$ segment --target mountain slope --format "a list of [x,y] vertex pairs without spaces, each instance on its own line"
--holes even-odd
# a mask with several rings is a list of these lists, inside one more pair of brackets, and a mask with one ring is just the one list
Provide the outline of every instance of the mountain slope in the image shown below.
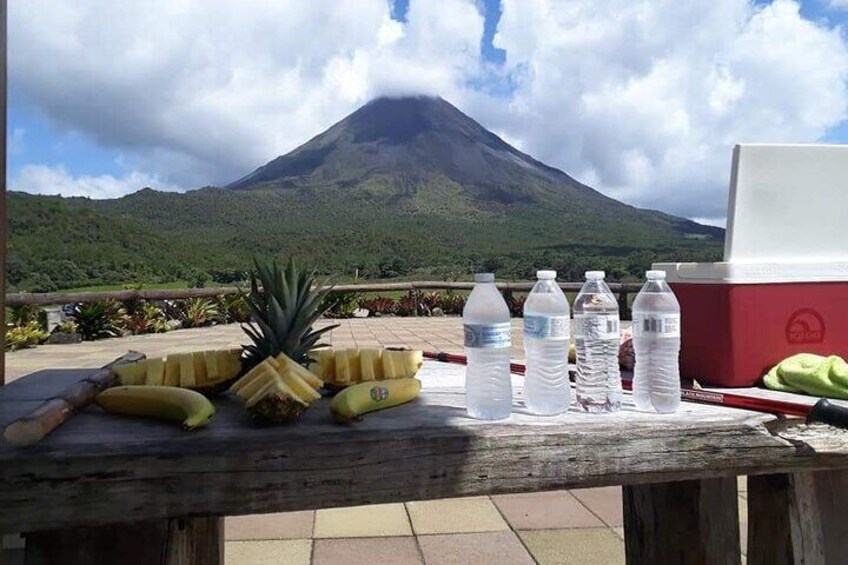
[[225,188],[208,187],[183,194],[158,192],[148,189],[111,201],[9,194],[10,240],[10,283],[25,290],[122,282],[155,282],[185,277],[193,270],[209,271],[221,283],[238,278],[254,253],[293,255],[317,265],[326,272],[378,277],[412,274],[440,277],[463,275],[480,268],[497,269],[503,276],[530,277],[537,266],[556,266],[564,277],[575,279],[588,267],[607,268],[612,278],[636,275],[654,259],[717,259],[724,231],[658,212],[637,209],[609,198],[518,151],[443,100],[434,98],[376,99],[295,150],[272,161]]

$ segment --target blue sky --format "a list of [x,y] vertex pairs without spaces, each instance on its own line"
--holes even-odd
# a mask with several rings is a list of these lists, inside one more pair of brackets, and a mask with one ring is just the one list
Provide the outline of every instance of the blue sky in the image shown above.
[[[91,0],[66,4],[56,0],[55,10],[41,11],[25,2],[10,5],[9,183],[12,189],[112,197],[139,189],[142,182],[164,190],[185,190],[208,184],[224,184],[304,142],[375,95],[423,93],[443,96],[521,149],[623,201],[697,218],[721,221],[729,145],[746,140],[848,143],[846,80],[848,76],[848,0],[762,1],[700,0],[663,6],[650,0],[566,0],[545,13],[543,3],[515,0],[369,0],[344,5],[305,1],[295,15],[266,0],[211,0],[213,9],[193,16],[169,9],[167,0],[121,3],[121,8]],[[636,10],[656,16],[655,29],[639,30],[639,22],[626,20]],[[221,39],[214,26],[224,26],[234,37]],[[690,41],[694,34],[704,35],[703,44]],[[286,28],[269,34],[264,25]],[[799,75],[817,80],[804,86]]]

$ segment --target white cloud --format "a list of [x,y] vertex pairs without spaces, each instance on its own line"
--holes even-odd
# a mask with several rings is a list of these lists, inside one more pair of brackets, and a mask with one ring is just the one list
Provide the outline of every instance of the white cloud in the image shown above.
[[[132,158],[127,168],[186,187],[226,183],[304,142],[373,97],[384,94],[440,94],[526,152],[619,199],[691,217],[723,217],[731,146],[738,141],[814,141],[847,116],[848,50],[841,29],[803,19],[795,2],[781,0],[759,7],[746,0],[505,0],[495,43],[507,53],[503,69],[482,62],[479,55],[484,20],[476,0],[411,0],[405,24],[391,20],[387,0],[346,2],[282,0],[146,0],[142,2],[32,0],[10,4],[10,82],[12,89],[62,127],[82,132]],[[478,85],[499,78],[514,85],[514,91],[497,97]]]
[[22,191],[35,194],[74,196],[85,196],[98,199],[119,197],[146,187],[167,191],[176,191],[178,187],[162,182],[154,176],[134,171],[117,178],[111,175],[94,176],[88,175],[73,176],[62,166],[52,167],[41,165],[25,165],[9,184],[12,191]]
[[828,4],[832,7],[838,9],[843,9],[848,8],[848,0],[828,0]]

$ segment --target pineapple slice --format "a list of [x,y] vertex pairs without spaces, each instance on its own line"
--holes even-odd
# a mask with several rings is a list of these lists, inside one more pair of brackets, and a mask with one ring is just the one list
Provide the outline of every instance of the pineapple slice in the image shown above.
[[229,389],[230,392],[237,393],[245,386],[261,375],[263,365],[269,360],[267,359],[256,366],[234,383]]
[[236,394],[245,399],[249,399],[265,386],[269,381],[273,380],[277,373],[275,369],[265,360],[241,380],[251,379],[235,392]]
[[181,365],[180,354],[172,354],[167,356],[165,363],[163,386],[172,386],[176,387],[180,385],[180,367]]
[[142,360],[133,363],[118,365],[112,368],[112,373],[118,377],[120,384],[125,386],[142,385],[145,383],[145,378],[147,370],[147,360]]
[[321,380],[326,381],[333,381],[335,377],[335,351],[330,348],[313,349],[309,355],[315,361],[309,365],[308,369]]
[[222,377],[225,379],[231,379],[238,375],[242,368],[241,361],[241,349],[232,349],[228,350],[222,350],[217,352],[219,370],[222,372]]
[[336,351],[335,361],[336,365],[336,376],[335,383],[340,385],[355,384],[361,381],[360,354],[359,348],[347,348]]
[[287,366],[297,375],[308,383],[312,388],[317,390],[323,386],[324,382],[307,369],[294,361],[283,353],[280,353],[276,359],[280,367]]
[[220,355],[221,351],[205,351],[203,354],[207,380],[212,382],[226,378],[225,365],[227,359]]
[[186,387],[195,386],[197,383],[195,375],[195,366],[194,355],[191,353],[185,353],[183,354],[179,354],[179,363],[180,367],[179,382],[179,387]]
[[196,351],[191,354],[192,356],[194,367],[194,386],[201,385],[207,382],[207,369],[204,351]]
[[384,379],[388,379],[414,377],[423,363],[423,352],[419,350],[405,350],[387,349],[383,352],[382,361],[383,375]]
[[367,381],[382,380],[383,376],[382,359],[383,349],[361,349],[360,354],[361,381]]
[[165,368],[165,361],[161,358],[152,358],[147,360],[147,369],[144,384],[147,385],[160,386],[164,384]]
[[313,402],[321,398],[321,395],[299,376],[289,367],[284,367],[278,373],[284,382],[302,399],[311,404]]
[[273,422],[288,422],[300,416],[310,405],[285,383],[280,375],[275,373],[274,378],[248,399],[246,403],[248,410],[253,416]]

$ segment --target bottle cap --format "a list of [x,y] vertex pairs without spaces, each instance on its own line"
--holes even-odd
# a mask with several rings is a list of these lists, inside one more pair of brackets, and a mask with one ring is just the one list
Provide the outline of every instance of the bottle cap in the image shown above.
[[588,271],[584,273],[587,280],[597,280],[605,278],[605,271]]
[[556,271],[552,270],[540,270],[536,272],[537,279],[542,280],[552,280],[556,279],[556,275],[557,275]]
[[477,273],[474,277],[475,283],[490,283],[494,282],[495,278],[494,273]]
[[661,270],[650,270],[646,272],[646,278],[649,280],[666,280],[666,272]]

